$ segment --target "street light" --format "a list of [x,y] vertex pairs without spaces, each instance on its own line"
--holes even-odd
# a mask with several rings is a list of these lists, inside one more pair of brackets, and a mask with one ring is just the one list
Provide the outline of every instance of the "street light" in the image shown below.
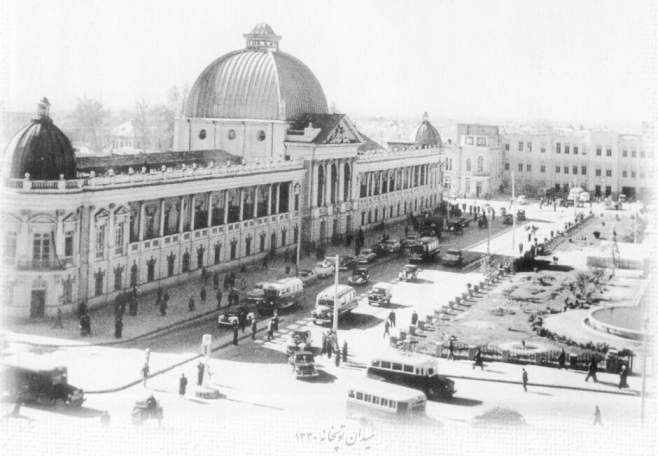
[[516,250],[515,241],[516,219],[516,214],[514,214],[515,192],[515,171],[511,170],[512,190],[512,204],[510,205],[510,209],[512,212],[512,254],[514,257],[515,248]]
[[334,296],[333,319],[333,328],[334,334],[337,341],[338,319],[338,314],[339,298],[338,294],[339,276],[339,260],[340,256],[336,255],[334,258],[335,262],[335,267]]
[[298,182],[294,187],[295,201],[297,204],[298,217],[297,232],[297,237],[296,260],[296,275],[299,275],[300,256],[301,244],[302,226],[301,228],[302,220],[300,206],[300,186]]

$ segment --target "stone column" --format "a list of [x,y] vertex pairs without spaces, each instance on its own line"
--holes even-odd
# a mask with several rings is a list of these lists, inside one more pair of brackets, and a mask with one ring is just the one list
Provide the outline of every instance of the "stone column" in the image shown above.
[[145,219],[145,206],[144,201],[140,201],[139,204],[140,204],[139,209],[139,235],[138,237],[139,241],[143,241],[144,237]]
[[243,219],[244,199],[244,192],[243,188],[240,188],[239,193],[239,221],[242,221]]
[[[108,220],[106,233],[105,246],[105,254],[104,258],[109,260],[113,244],[114,244],[115,233],[114,232],[115,227],[113,211],[112,209],[108,208]],[[111,268],[107,268],[106,276],[107,276]]]
[[195,229],[195,214],[196,198],[194,194],[191,195],[190,210],[190,231],[194,231]]
[[207,226],[209,229],[212,225],[212,213],[213,209],[212,200],[212,192],[208,192],[208,207],[207,222]]
[[[308,207],[314,207],[317,205],[318,173],[318,169],[317,164],[313,163],[311,166],[311,175],[310,196],[311,202]],[[271,198],[271,192],[270,195]]]
[[164,235],[164,231],[165,227],[164,223],[165,221],[165,217],[166,201],[167,200],[163,199],[161,200],[160,209],[159,220],[160,224],[159,229],[159,237],[163,237]]
[[324,198],[323,203],[324,207],[330,203],[331,181],[331,168],[330,164],[326,163],[325,164],[325,176],[324,174],[325,179]]
[[380,194],[380,196],[383,192],[383,173],[384,172],[380,171],[378,173],[378,194]]
[[228,190],[224,190],[224,218],[223,223],[225,226],[228,222],[229,202],[228,196],[229,194],[229,190],[227,189]]
[[268,186],[268,190],[267,209],[267,213],[269,217],[272,213],[271,209],[272,205],[271,206],[272,198],[272,184],[269,184]]
[[340,203],[344,201],[344,189],[345,185],[344,178],[344,170],[345,164],[343,160],[340,160],[337,169],[339,174],[338,179],[338,191],[337,203]]
[[180,199],[179,212],[178,217],[179,217],[178,221],[179,227],[178,231],[179,233],[183,233],[184,229],[184,225],[185,203],[185,198],[186,197],[182,196],[178,199]]
[[258,198],[259,186],[255,186],[254,189],[254,201],[253,214],[253,218],[256,219],[257,217],[258,211],[257,213],[258,205]]
[[276,214],[279,214],[280,212],[280,184],[277,184],[276,191],[276,202],[275,204]]

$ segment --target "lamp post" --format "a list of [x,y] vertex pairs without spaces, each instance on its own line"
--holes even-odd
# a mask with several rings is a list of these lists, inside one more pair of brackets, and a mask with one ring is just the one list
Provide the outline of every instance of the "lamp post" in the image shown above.
[[516,219],[516,214],[514,214],[515,192],[515,173],[512,169],[511,173],[512,187],[512,203],[510,209],[512,212],[512,255],[513,257],[516,248],[515,241]]
[[302,220],[300,206],[301,205],[299,200],[301,192],[299,182],[294,187],[295,200],[297,203],[298,220],[297,231],[296,263],[295,262],[296,269],[296,275],[299,275],[300,255],[301,246],[302,226],[301,228]]
[[339,299],[338,295],[339,275],[339,255],[334,256],[335,264],[335,269],[334,292],[333,320],[333,328],[334,334],[337,341],[338,319],[338,313]]

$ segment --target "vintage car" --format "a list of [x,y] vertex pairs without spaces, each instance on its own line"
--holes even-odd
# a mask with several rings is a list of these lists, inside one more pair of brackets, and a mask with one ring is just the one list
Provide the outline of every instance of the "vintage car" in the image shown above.
[[450,232],[463,233],[464,228],[468,227],[470,221],[464,217],[459,218],[448,221],[447,226],[448,231]]
[[370,277],[369,272],[367,268],[363,266],[358,266],[352,271],[352,275],[348,279],[348,283],[351,285],[364,285],[368,282]]
[[513,215],[511,214],[505,214],[503,218],[503,224],[508,225],[512,225],[513,223]]
[[368,302],[370,305],[387,306],[390,304],[391,297],[391,293],[392,285],[387,282],[377,282],[368,293]]
[[136,401],[132,410],[132,423],[138,425],[149,419],[157,419],[159,425],[163,418],[163,408],[152,395],[144,400]]
[[261,304],[264,300],[264,292],[263,288],[266,282],[259,282],[255,284],[254,288],[246,293],[246,298],[248,303],[252,306],[257,306]]
[[315,365],[314,356],[311,352],[305,351],[298,351],[289,355],[289,363],[291,364],[293,372],[298,379],[303,378],[312,378],[320,376]]
[[0,364],[0,383],[5,387],[7,391],[16,401],[55,406],[60,403],[68,407],[80,407],[85,400],[84,391],[68,383],[68,371],[67,367],[51,363],[38,357],[22,356],[20,362],[9,362]]
[[331,277],[335,272],[335,268],[333,264],[325,261],[317,263],[313,270],[319,278],[324,278]]
[[388,239],[384,241],[383,241],[379,244],[381,248],[381,249],[387,253],[395,253],[399,251],[401,247],[401,244],[399,240],[395,239]]
[[415,234],[411,234],[401,241],[401,248],[406,249],[410,248],[414,245],[416,245],[420,237],[420,236]]
[[377,254],[375,253],[373,249],[362,249],[358,257],[357,258],[357,263],[360,264],[367,264],[373,262],[377,258]]
[[[349,255],[339,255],[339,271],[345,271],[350,269],[355,266],[356,261],[354,256]],[[335,257],[325,257],[324,262],[333,266],[335,261]]]
[[420,269],[417,265],[408,264],[403,267],[402,271],[398,275],[399,281],[413,281],[417,280]]
[[527,197],[524,195],[519,195],[517,198],[517,204],[522,205],[527,205],[528,203]]
[[525,210],[519,209],[517,212],[517,221],[525,221],[526,219],[526,217]]
[[302,281],[304,285],[305,286],[316,281],[319,278],[317,274],[314,270],[304,269],[300,269],[299,272],[298,276]]
[[295,330],[289,337],[287,343],[287,354],[290,355],[296,352],[300,351],[304,351],[311,352],[311,345],[312,339],[310,330]]
[[461,266],[463,262],[463,253],[459,250],[453,249],[449,249],[446,253],[441,260],[444,265],[449,266]]

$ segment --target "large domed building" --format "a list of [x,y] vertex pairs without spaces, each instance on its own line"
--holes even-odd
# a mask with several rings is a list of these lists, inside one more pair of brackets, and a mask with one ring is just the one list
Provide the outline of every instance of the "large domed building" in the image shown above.
[[441,139],[440,135],[438,131],[429,121],[429,117],[427,112],[425,112],[421,123],[418,127],[416,133],[415,139],[415,143],[423,147],[441,147]]

